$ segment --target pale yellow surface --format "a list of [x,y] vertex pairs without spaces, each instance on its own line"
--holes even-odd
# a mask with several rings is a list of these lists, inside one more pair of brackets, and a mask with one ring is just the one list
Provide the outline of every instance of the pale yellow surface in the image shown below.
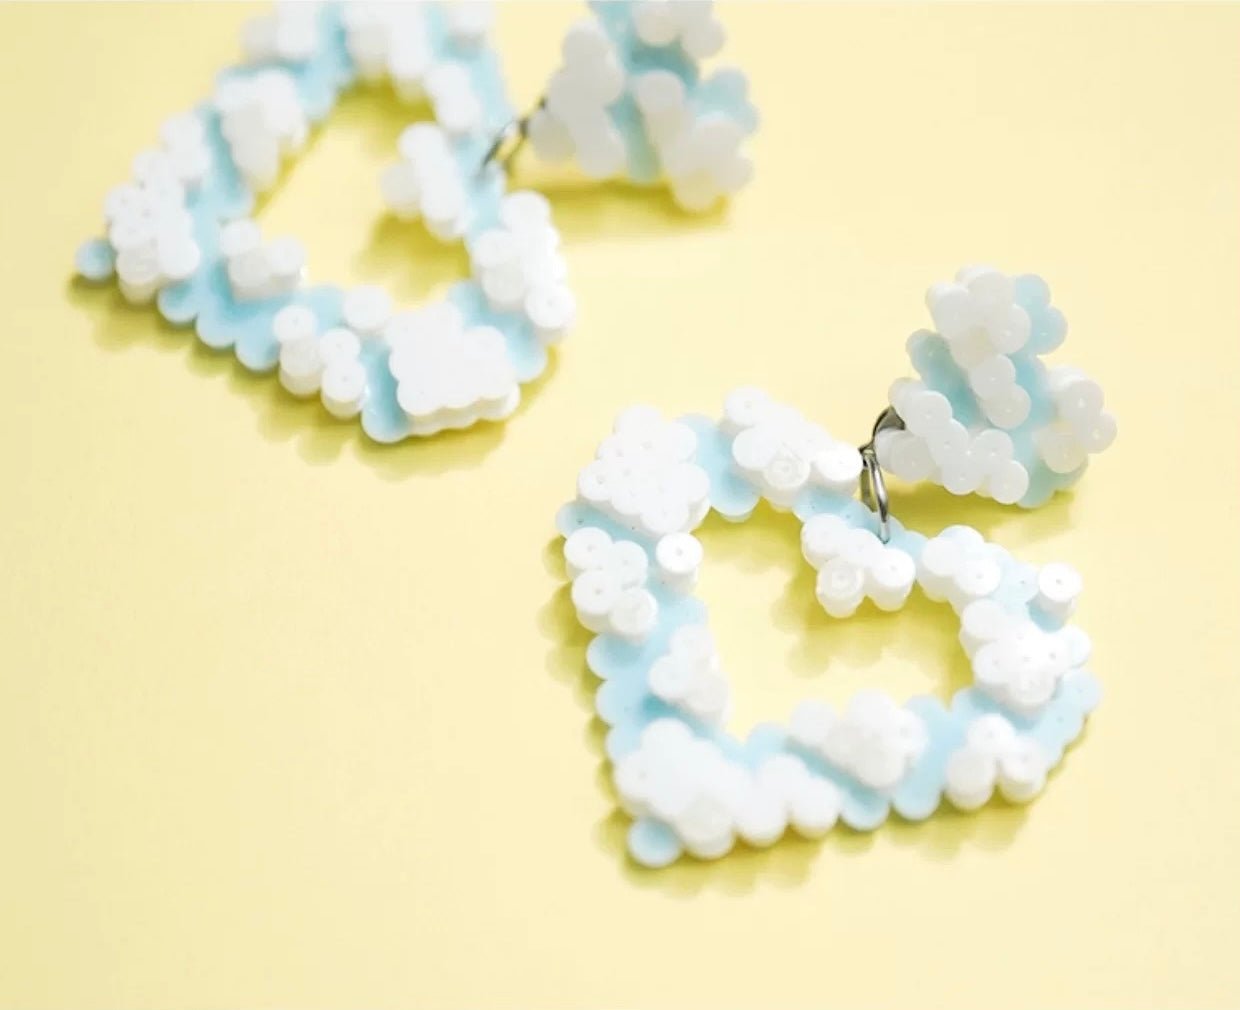
[[[241,6],[0,7],[0,106],[5,144],[0,205],[0,474],[0,1007],[379,1008],[1240,1007],[1239,632],[1240,8],[778,6],[726,8],[730,59],[748,68],[763,115],[756,182],[725,215],[687,220],[659,196],[562,178],[548,182],[582,312],[579,327],[509,425],[384,449],[144,312],[67,284],[76,243],[99,228],[101,199],[166,115],[192,104],[235,53]],[[1035,806],[903,824],[648,874],[627,864],[586,673],[553,536],[552,516],[619,407],[644,399],[672,411],[715,410],[733,384],[760,383],[844,436],[860,439],[905,361],[904,336],[926,322],[924,287],[976,259],[1045,274],[1072,324],[1064,359],[1102,378],[1122,436],[1075,493],[1033,514],[920,488],[894,490],[897,514],[922,531],[967,521],[1032,561],[1069,559],[1087,578],[1079,621],[1093,637],[1106,702]],[[704,588],[738,698],[736,726],[783,716],[804,692],[841,701],[862,683],[949,696],[967,674],[947,611],[916,601],[901,615],[833,623],[816,608],[792,520],[766,513],[739,530],[709,522]],[[375,178],[408,114],[389,101],[352,97],[261,216],[270,232],[300,234],[318,280],[387,282],[405,302],[438,290],[465,270],[463,256],[383,217]],[[575,5],[506,8],[498,36],[521,102],[536,97]],[[520,171],[533,184],[549,179],[526,157]]]

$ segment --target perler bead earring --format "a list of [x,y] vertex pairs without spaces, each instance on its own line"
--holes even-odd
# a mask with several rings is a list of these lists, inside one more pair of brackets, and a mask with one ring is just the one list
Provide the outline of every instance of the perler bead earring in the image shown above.
[[743,187],[752,177],[752,164],[740,147],[758,125],[758,113],[749,98],[747,77],[736,68],[721,68],[703,78],[700,63],[721,51],[726,35],[709,2],[674,0],[619,1],[590,2],[593,17],[575,22],[563,40],[561,62],[552,75],[535,111],[513,122],[496,138],[489,156],[508,165],[527,137],[537,157],[548,162],[575,161],[584,174],[596,179],[625,178],[640,185],[666,184],[674,201],[685,211],[702,212]]
[[[245,61],[221,73],[211,99],[163,124],[158,145],[136,157],[130,181],[109,192],[104,205],[106,236],[88,241],[77,252],[77,272],[92,282],[116,278],[126,300],[154,304],[167,321],[194,325],[200,340],[214,348],[233,347],[241,364],[254,371],[278,371],[280,382],[296,396],[317,396],[339,418],[359,417],[366,433],[381,443],[507,417],[517,407],[520,386],[545,370],[548,348],[562,339],[574,321],[575,307],[547,201],[535,192],[508,192],[503,171],[479,171],[494,136],[512,119],[498,62],[486,41],[491,8],[484,4],[287,4],[247,24],[243,36]],[[440,238],[467,242],[473,274],[444,299],[419,311],[396,311],[388,294],[379,287],[306,286],[306,249],[294,238],[265,239],[249,216],[257,196],[274,186],[285,163],[304,147],[313,125],[327,118],[343,89],[386,77],[405,98],[427,97],[436,121],[414,125],[401,138],[401,152],[412,162],[416,193],[407,193]]]
[[[874,830],[893,810],[913,822],[932,816],[944,796],[961,811],[981,808],[996,790],[1012,803],[1035,797],[1099,700],[1087,635],[1068,622],[1082,585],[1078,573],[1066,564],[1027,565],[967,526],[953,526],[929,539],[890,518],[882,468],[1032,507],[1081,474],[1087,453],[1106,447],[1115,432],[1097,386],[1075,371],[1045,368],[1038,357],[1061,341],[1065,327],[1042,281],[975,267],[929,295],[939,333],[915,334],[910,347],[922,381],[899,381],[870,441],[856,449],[761,392],[747,388],[730,394],[718,421],[695,415],[667,421],[652,407],[625,410],[578,480],[577,497],[557,517],[579,622],[596,635],[587,649],[587,664],[600,679],[596,710],[609,729],[606,745],[620,802],[632,818],[628,850],[642,865],[665,866],[685,852],[706,860],[724,855],[740,840],[755,847],[771,846],[789,827],[805,837],[820,837],[841,820],[856,830]],[[861,692],[840,712],[813,698],[797,705],[784,725],[759,725],[742,739],[725,730],[730,694],[702,603],[692,595],[704,550],[692,532],[712,509],[734,522],[750,517],[760,499],[801,519],[801,552],[817,573],[815,595],[828,615],[846,618],[865,606],[898,611],[917,585],[928,598],[952,606],[975,680],[946,706],[929,696],[898,703],[875,689]]]

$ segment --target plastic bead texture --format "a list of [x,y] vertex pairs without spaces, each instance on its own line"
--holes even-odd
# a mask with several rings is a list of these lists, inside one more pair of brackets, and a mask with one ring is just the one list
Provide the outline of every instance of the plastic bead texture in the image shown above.
[[[643,866],[664,867],[686,854],[702,859],[721,858],[738,844],[768,847],[789,831],[816,839],[841,821],[855,830],[875,830],[893,811],[912,822],[929,818],[945,799],[960,810],[977,810],[996,793],[1019,804],[1036,797],[1100,698],[1100,687],[1089,669],[1090,639],[1069,621],[1082,585],[1076,571],[1066,564],[1028,565],[968,527],[952,527],[929,539],[894,522],[888,544],[879,540],[877,518],[855,498],[861,465],[858,451],[756,389],[741,389],[728,396],[721,416],[668,419],[649,406],[627,409],[579,477],[577,495],[557,516],[576,617],[594,636],[587,649],[588,668],[600,679],[594,706],[608,729],[606,747],[620,804],[632,818],[628,851]],[[761,499],[801,520],[801,552],[818,573],[816,594],[826,614],[843,619],[865,606],[897,611],[915,589],[951,608],[959,623],[961,644],[973,667],[973,684],[957,692],[949,706],[925,695],[899,702],[876,690],[862,690],[840,709],[810,697],[794,707],[785,723],[756,725],[744,738],[728,732],[729,686],[702,602],[693,595],[704,552],[693,531],[712,509],[731,520],[747,519]]]
[[542,105],[529,119],[529,137],[538,156],[551,162],[574,158],[584,173],[598,179],[625,177],[642,185],[665,181],[675,202],[686,211],[701,212],[742,188],[752,176],[752,164],[740,147],[757,127],[758,115],[749,99],[747,78],[739,71],[728,67],[703,78],[699,64],[721,50],[726,36],[709,2],[638,0],[634,2],[591,2],[593,17],[576,22],[564,39],[560,61],[547,86]]
[[[244,367],[273,373],[294,396],[317,396],[336,418],[358,418],[367,435],[383,443],[506,418],[520,403],[520,387],[545,371],[549,346],[562,340],[577,315],[548,202],[535,192],[509,192],[502,166],[483,163],[492,140],[514,116],[487,36],[494,11],[488,3],[284,3],[243,26],[241,63],[222,72],[208,101],[164,123],[155,146],[135,158],[131,179],[109,192],[104,202],[105,235],[83,243],[75,267],[84,280],[101,283],[114,279],[130,303],[153,303],[170,323],[193,326],[199,338],[212,348],[232,348]],[[384,171],[378,184],[394,215],[419,219],[442,241],[463,241],[470,254],[471,276],[452,288],[445,299],[416,310],[397,308],[382,289],[308,285],[306,248],[293,236],[265,237],[251,217],[257,196],[271,189],[332,110],[342,90],[366,84],[393,88],[402,99],[428,100],[435,120],[413,124],[399,138],[398,160]]]
[[1090,455],[1108,448],[1116,434],[1116,421],[1103,407],[1102,387],[1076,368],[1046,365],[1041,358],[1063,343],[1067,327],[1062,313],[1051,305],[1049,287],[1034,275],[1011,277],[989,266],[962,268],[954,281],[930,287],[926,301],[937,330],[917,331],[908,341],[908,352],[920,379],[899,379],[890,389],[890,402],[904,422],[905,429],[880,431],[875,444],[883,468],[908,481],[932,480],[956,495],[977,493],[1002,503],[1036,507],[1080,479]]

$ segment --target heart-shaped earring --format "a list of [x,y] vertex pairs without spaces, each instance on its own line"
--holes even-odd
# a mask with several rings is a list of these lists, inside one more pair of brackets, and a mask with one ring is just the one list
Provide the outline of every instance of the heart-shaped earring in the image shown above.
[[[997,791],[1013,803],[1036,796],[1099,700],[1099,686],[1088,669],[1089,637],[1068,623],[1082,584],[1067,564],[1028,565],[968,527],[954,526],[929,539],[890,519],[880,456],[923,451],[890,439],[894,433],[929,440],[936,471],[924,466],[927,478],[975,467],[974,491],[1031,504],[1033,482],[1016,478],[1013,463],[1051,466],[1037,448],[1041,427],[1076,423],[1074,435],[1112,422],[1074,422],[1076,397],[1060,405],[1062,386],[1026,362],[1013,362],[1017,383],[1031,402],[1023,421],[994,407],[995,398],[1021,399],[1003,383],[974,390],[1009,427],[997,428],[970,415],[964,444],[938,399],[922,401],[936,391],[899,386],[895,399],[915,417],[885,410],[873,438],[858,450],[755,389],[731,393],[718,420],[697,416],[666,420],[648,406],[625,411],[578,480],[577,497],[557,516],[577,617],[595,636],[586,653],[590,669],[602,679],[595,706],[609,730],[606,744],[620,801],[634,820],[627,839],[631,856],[647,866],[664,866],[686,852],[703,859],[723,856],[740,839],[753,846],[770,846],[790,827],[806,837],[822,836],[840,819],[857,830],[876,829],[893,809],[909,821],[931,817],[944,796],[960,810],[977,810]],[[692,595],[704,551],[692,532],[712,509],[734,522],[748,518],[761,500],[802,520],[801,551],[817,572],[816,595],[827,614],[843,618],[866,604],[897,611],[917,585],[931,600],[948,602],[960,621],[960,640],[973,665],[974,685],[958,692],[948,707],[928,696],[897,703],[879,691],[862,691],[839,713],[813,698],[798,705],[785,725],[759,725],[742,740],[722,728],[728,711],[728,687],[701,602]],[[958,326],[951,340],[990,341],[1003,299],[989,298],[971,326]],[[1028,331],[1024,341],[1011,334],[978,361],[1021,354],[1033,328],[1008,311],[1010,326]],[[1037,279],[1024,279],[1016,288],[1045,293]],[[978,286],[989,292],[1005,287],[993,278]],[[969,270],[961,275],[975,282],[985,275]]]
[[[492,139],[512,118],[497,58],[485,42],[490,8],[476,4],[285,4],[249,23],[243,34],[244,62],[221,73],[211,100],[163,124],[159,145],[135,158],[132,180],[109,193],[104,208],[107,235],[85,242],[76,255],[79,275],[99,283],[115,277],[126,300],[140,304],[154,301],[161,315],[175,324],[194,324],[198,337],[213,348],[233,347],[240,362],[253,371],[277,370],[281,381],[294,395],[318,395],[333,415],[360,418],[366,434],[383,443],[509,416],[519,402],[519,387],[546,369],[548,348],[564,337],[576,314],[547,201],[536,192],[508,192],[502,171],[479,172]],[[258,195],[274,185],[285,162],[304,147],[312,126],[327,118],[342,90],[386,75],[404,96],[428,95],[437,122],[415,125],[401,139],[402,151],[416,163],[412,197],[408,178],[385,178],[385,189],[414,202],[439,236],[469,243],[473,277],[457,285],[443,301],[416,312],[397,311],[381,287],[305,286],[306,251],[296,239],[265,240],[248,216]]]

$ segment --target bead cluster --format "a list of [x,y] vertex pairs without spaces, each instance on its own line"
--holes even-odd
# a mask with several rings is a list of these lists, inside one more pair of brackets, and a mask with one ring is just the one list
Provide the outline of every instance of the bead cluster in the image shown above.
[[756,129],[757,115],[749,100],[745,75],[730,68],[701,79],[697,62],[715,54],[724,43],[724,33],[709,3],[691,4],[641,0],[634,3],[593,3],[596,19],[581,21],[568,32],[562,48],[562,61],[548,84],[543,105],[529,118],[529,137],[536,152],[548,162],[574,158],[585,173],[596,178],[627,177],[642,184],[665,178],[676,202],[687,211],[702,211],[744,186],[752,174],[752,165],[739,149],[745,138]]
[[906,481],[933,480],[954,494],[980,493],[1002,503],[1035,506],[1078,479],[1090,455],[1108,448],[1115,436],[1115,419],[1103,409],[1102,388],[1076,369],[1044,366],[1041,356],[1061,345],[1067,328],[1062,314],[1050,305],[1049,289],[1038,276],[1011,277],[991,267],[974,266],[961,270],[954,282],[932,286],[926,300],[938,332],[920,331],[909,339],[909,353],[921,380],[900,379],[891,387],[890,400],[906,428],[882,430],[875,439],[881,465]]
[[[243,32],[244,64],[222,72],[211,100],[164,125],[160,147],[135,159],[133,181],[109,193],[105,208],[107,235],[84,243],[75,258],[80,276],[99,283],[117,275],[124,296],[140,303],[156,298],[158,311],[173,324],[193,325],[199,338],[213,348],[233,347],[240,362],[253,371],[273,371],[295,395],[320,394],[329,411],[340,417],[358,417],[369,436],[383,443],[510,416],[519,402],[519,387],[545,370],[549,349],[573,326],[575,311],[547,202],[534,193],[506,193],[506,178],[496,165],[480,171],[481,158],[498,129],[512,118],[498,61],[484,42],[492,14],[487,4],[291,4],[252,21]],[[423,312],[395,311],[390,298],[379,289],[306,285],[306,250],[293,238],[264,241],[251,215],[256,195],[276,183],[286,159],[304,146],[311,125],[327,117],[343,88],[385,75],[410,96],[416,86],[430,96],[439,121],[414,125],[400,137],[401,163],[385,172],[381,185],[388,203],[403,216],[418,216],[443,240],[464,241],[471,254],[471,276]],[[478,108],[460,115],[464,94]]]
[[445,301],[414,313],[401,313],[383,331],[390,350],[388,368],[397,382],[396,401],[410,422],[412,433],[426,436],[448,428],[465,428],[481,420],[499,420],[512,414],[520,400],[519,388],[502,332],[490,325],[467,326],[465,317],[456,306]]
[[[805,439],[808,421],[753,389],[730,394],[718,423],[698,416],[670,422],[648,406],[625,411],[579,480],[577,497],[558,517],[580,622],[597,635],[586,652],[591,670],[603,680],[596,697],[597,713],[610,728],[607,745],[622,805],[636,819],[629,833],[629,851],[643,865],[664,866],[685,851],[702,859],[722,856],[739,840],[757,846],[773,844],[789,828],[815,838],[841,819],[858,830],[875,829],[893,810],[913,821],[930,816],[944,798],[964,810],[976,809],[997,789],[1014,803],[1033,798],[1098,701],[1098,684],[1086,668],[1091,649],[1086,634],[1066,624],[1080,589],[1079,576],[1067,565],[1026,566],[970,529],[953,526],[930,541],[893,521],[889,544],[878,540],[876,518],[849,494],[856,479],[814,480],[823,434]],[[960,640],[974,667],[975,685],[957,692],[948,709],[932,698],[914,698],[901,705],[877,691],[861,691],[840,712],[812,698],[795,707],[786,726],[759,725],[742,741],[723,729],[729,691],[702,605],[690,592],[701,562],[701,545],[691,534],[712,506],[730,518],[743,518],[774,485],[776,501],[802,520],[802,553],[819,572],[817,592],[828,613],[846,617],[868,596],[883,609],[898,609],[918,583],[931,599],[949,602],[960,618]],[[765,426],[775,428],[798,462],[799,481],[772,483],[745,443]],[[704,509],[691,494],[660,499],[690,474],[707,488]],[[626,593],[635,601],[617,615],[616,604]]]
[[739,472],[760,489],[762,496],[778,509],[789,509],[809,485],[817,486],[834,493],[850,496],[856,492],[862,465],[860,453],[854,447],[838,441],[822,428],[808,421],[795,409],[774,402],[760,390],[744,388],[733,392],[725,403],[722,427],[733,439],[731,447],[732,458]]
[[803,701],[794,710],[789,721],[789,736],[796,744],[816,754],[872,789],[883,790],[894,788],[907,776],[928,745],[928,732],[924,722],[917,714],[896,704],[884,694],[873,690],[863,690],[853,697],[844,711],[838,715],[827,704],[814,700]]
[[283,237],[264,243],[259,225],[251,219],[240,219],[229,223],[220,230],[219,248],[224,260],[227,276],[235,298],[242,300],[267,299],[290,294],[298,288],[305,274],[306,256],[304,246],[295,238]]
[[108,236],[92,249],[79,252],[78,267],[84,276],[95,281],[107,280],[115,273],[123,296],[133,304],[147,303],[161,288],[185,280],[197,270],[203,257],[194,233],[194,220],[186,205],[188,194],[199,185],[212,164],[201,118],[190,113],[168,119],[160,129],[160,146],[142,152],[134,159],[132,181],[110,190],[103,205]]
[[650,691],[661,700],[684,711],[688,715],[706,724],[719,725],[727,716],[729,697],[728,683],[722,674],[719,656],[713,637],[706,625],[685,625],[676,629],[671,636],[668,651],[654,662],[649,673]]
[[363,79],[371,83],[389,78],[396,93],[407,102],[429,98],[437,121],[451,134],[462,135],[478,129],[485,113],[482,99],[475,91],[467,66],[445,56],[432,41],[438,27],[435,15],[441,16],[444,33],[452,43],[471,50],[484,43],[494,18],[493,5],[483,2],[453,3],[436,12],[425,4],[350,2],[344,5],[342,17],[348,52]]
[[430,233],[442,241],[455,241],[465,233],[469,203],[468,196],[447,136],[442,128],[432,123],[419,123],[404,129],[397,143],[401,160],[387,167],[381,175],[380,186],[385,203],[394,215],[404,220],[422,219]]
[[813,516],[802,526],[801,545],[804,558],[818,571],[816,594],[825,611],[833,617],[850,617],[868,596],[881,610],[894,611],[903,606],[911,591],[916,577],[917,565],[907,552],[883,544],[877,535],[868,529],[852,526],[841,516],[828,513]]
[[214,98],[214,107],[220,118],[220,129],[228,143],[232,160],[252,190],[261,192],[271,188],[277,179],[284,159],[297,153],[304,147],[309,135],[309,121],[301,102],[293,75],[281,69],[264,69],[252,75],[228,77],[218,85]]
[[634,407],[618,416],[612,435],[599,446],[596,460],[582,471],[578,480],[578,498],[643,535],[656,538],[676,532],[686,532],[699,525],[709,509],[709,483],[706,472],[693,461],[698,439],[691,428],[682,422],[665,420],[654,408]]

